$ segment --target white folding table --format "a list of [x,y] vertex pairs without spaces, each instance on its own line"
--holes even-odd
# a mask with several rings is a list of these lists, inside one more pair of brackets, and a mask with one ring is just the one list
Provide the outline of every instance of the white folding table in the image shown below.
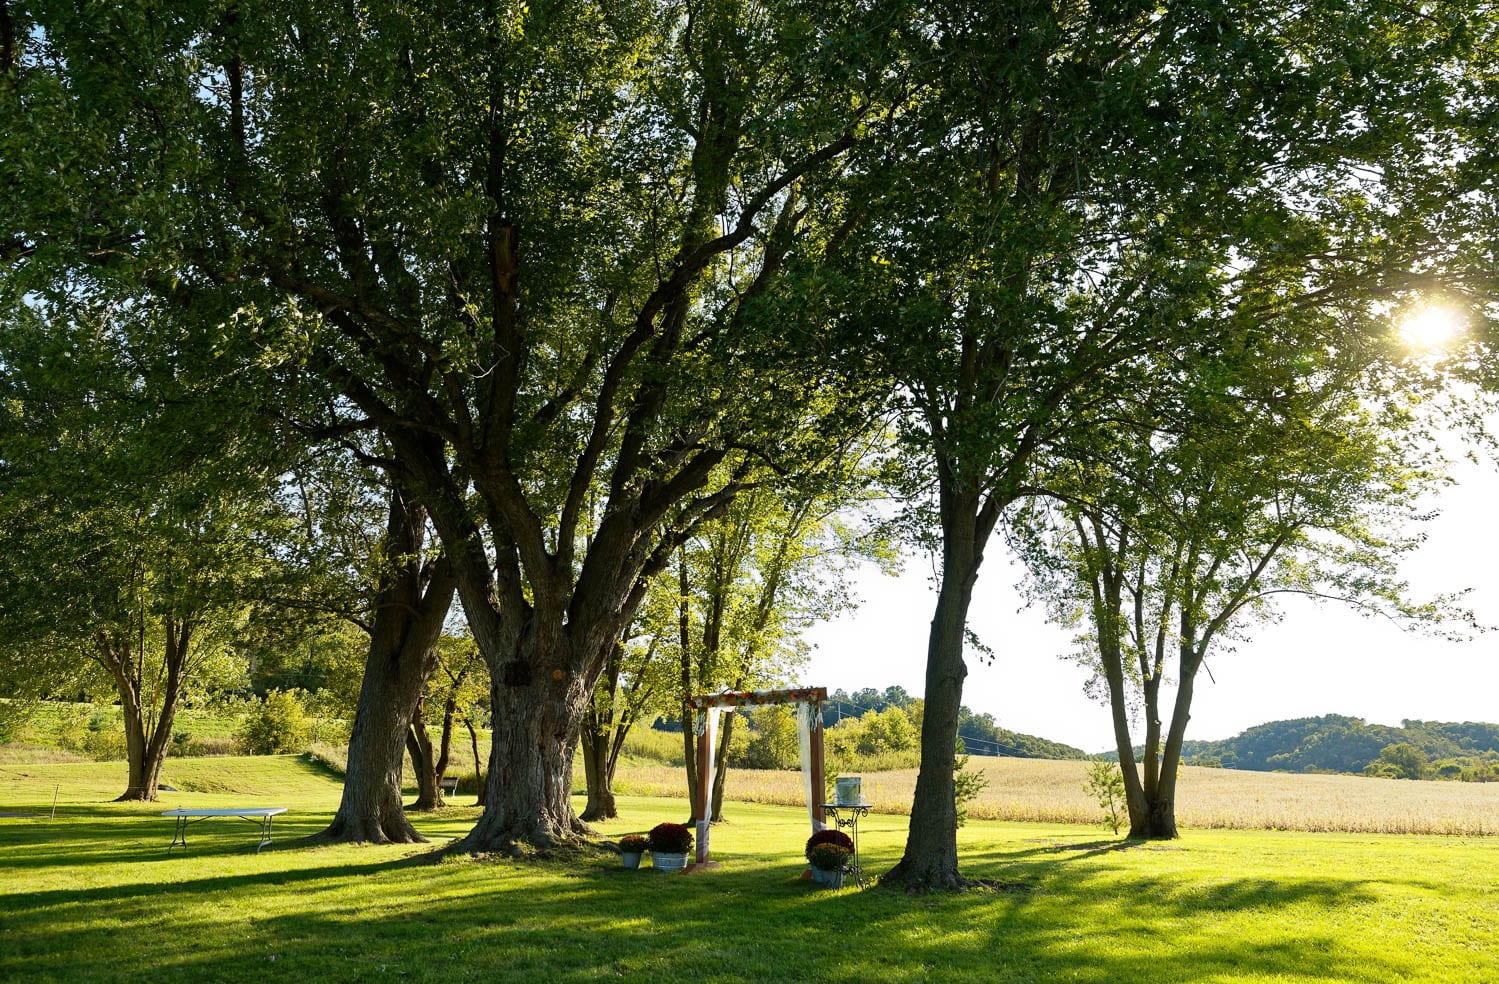
[[260,836],[256,851],[257,855],[263,847],[271,843],[271,823],[274,816],[288,811],[286,807],[256,807],[252,808],[179,808],[162,812],[162,816],[174,817],[176,821],[173,840],[168,849],[168,856],[179,845],[186,851],[187,844],[185,836],[187,825],[191,822],[210,817],[235,817],[259,824]]

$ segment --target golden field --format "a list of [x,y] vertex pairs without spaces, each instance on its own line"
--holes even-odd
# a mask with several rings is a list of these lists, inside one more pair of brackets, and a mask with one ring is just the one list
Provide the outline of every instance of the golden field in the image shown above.
[[[1180,770],[1177,818],[1182,827],[1466,835],[1499,835],[1499,784],[1392,780],[1354,776],[1268,773],[1189,767]],[[971,757],[969,763],[988,777],[988,786],[969,807],[971,817],[1021,821],[1089,823],[1101,820],[1101,810],[1084,789],[1086,762]],[[799,772],[731,769],[726,781],[726,801],[800,805],[802,798]],[[685,772],[679,768],[620,765],[614,789],[622,795],[685,796]],[[864,774],[864,796],[879,813],[908,814],[917,773],[915,769]]]

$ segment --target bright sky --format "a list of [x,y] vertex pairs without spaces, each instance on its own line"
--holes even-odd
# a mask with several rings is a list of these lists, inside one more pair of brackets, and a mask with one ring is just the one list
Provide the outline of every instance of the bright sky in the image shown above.
[[[1207,666],[1217,683],[1200,673],[1187,738],[1210,740],[1232,736],[1248,727],[1274,720],[1338,713],[1396,726],[1402,719],[1499,721],[1499,630],[1461,643],[1410,634],[1383,620],[1369,620],[1341,607],[1295,599],[1283,603],[1281,623],[1261,626],[1233,653],[1208,654]],[[980,574],[969,624],[997,656],[990,666],[969,652],[963,702],[977,712],[990,712],[1002,727],[1098,752],[1114,747],[1108,711],[1082,694],[1088,672],[1060,656],[1069,650],[1069,633],[1048,623],[1040,609],[1025,609],[1013,587],[1020,574],[997,539]],[[808,631],[815,647],[804,683],[851,691],[900,685],[917,697],[923,693],[927,633],[934,606],[930,560],[913,555],[899,579],[866,569],[859,580],[860,609]],[[1415,598],[1472,588],[1466,600],[1482,624],[1499,625],[1499,588],[1493,573],[1499,561],[1499,523],[1494,522],[1499,480],[1492,467],[1459,462],[1452,471],[1459,484],[1445,489],[1437,503],[1442,515],[1427,525],[1428,541],[1407,560],[1404,572]]]

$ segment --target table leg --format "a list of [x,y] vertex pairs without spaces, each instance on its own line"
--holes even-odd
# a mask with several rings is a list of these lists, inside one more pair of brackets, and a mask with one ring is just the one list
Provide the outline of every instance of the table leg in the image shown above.
[[167,855],[170,856],[173,850],[177,846],[182,846],[185,852],[187,846],[185,835],[187,820],[186,816],[177,816],[175,820],[173,840],[168,849]]
[[262,848],[271,843],[271,828],[272,818],[269,814],[262,818],[260,841],[257,847],[256,853],[259,854]]

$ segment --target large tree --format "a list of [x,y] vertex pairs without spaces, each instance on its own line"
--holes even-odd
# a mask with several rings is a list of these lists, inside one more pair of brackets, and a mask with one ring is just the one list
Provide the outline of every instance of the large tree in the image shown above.
[[[1275,618],[1277,599],[1288,594],[1341,602],[1403,622],[1434,620],[1449,612],[1444,604],[1407,602],[1395,562],[1417,544],[1427,496],[1441,479],[1433,449],[1390,378],[1376,383],[1378,346],[1358,345],[1349,332],[1338,349],[1319,348],[1316,336],[1282,322],[1272,333],[1247,333],[1237,351],[1173,366],[1154,360],[1143,365],[1138,388],[1099,415],[1108,422],[1087,459],[1059,462],[1046,481],[1056,500],[1031,500],[1008,529],[1029,565],[1032,586],[1060,621],[1080,628],[1079,651],[1112,715],[1132,838],[1174,838],[1177,776],[1197,677],[1210,652],[1230,653],[1255,622]],[[1362,321],[1357,311],[1345,311],[1348,322]],[[1143,728],[1138,743],[1131,721]]]
[[869,179],[868,192],[839,202],[849,231],[843,255],[868,262],[803,302],[831,304],[843,314],[848,350],[863,361],[876,352],[899,385],[918,528],[940,557],[940,583],[928,644],[922,760],[905,853],[888,881],[911,886],[959,887],[951,758],[961,703],[967,613],[989,541],[1010,506],[1038,491],[1033,469],[1039,453],[1065,452],[1089,406],[1114,385],[1114,368],[1153,351],[1185,351],[1244,324],[1219,325],[1196,318],[1229,290],[1266,320],[1279,310],[1357,291],[1371,297],[1411,281],[1434,251],[1431,231],[1410,220],[1444,202],[1432,126],[1445,113],[1444,41],[1463,37],[1444,18],[1382,4],[1243,3],[1218,0],[1103,5],[1041,2],[987,4],[953,0],[928,4],[902,37],[912,95],[885,156],[854,157]]
[[210,661],[225,659],[257,608],[285,589],[288,571],[275,554],[290,519],[275,503],[276,450],[255,428],[254,394],[214,371],[217,359],[164,313],[143,302],[112,312],[74,305],[62,293],[11,298],[0,314],[6,328],[0,348],[0,594],[0,673],[21,692],[47,692],[62,685],[85,662],[98,666],[118,696],[124,724],[128,777],[123,799],[155,800],[180,701]]
[[[161,17],[155,4],[36,5],[13,33],[5,178],[33,191],[4,216],[12,256],[66,278],[95,264],[219,318],[218,329],[262,342],[266,357],[333,384],[332,426],[376,428],[392,450],[386,467],[427,511],[446,549],[473,635],[491,670],[494,736],[484,817],[462,846],[476,851],[553,843],[581,830],[569,804],[570,766],[580,720],[606,659],[653,575],[685,537],[734,498],[750,461],[814,461],[827,430],[848,421],[808,409],[830,378],[800,351],[798,333],[768,327],[758,301],[776,291],[788,259],[809,250],[809,209],[889,80],[862,69],[863,51],[878,41],[864,10],[791,1],[757,6],[728,0],[612,4],[369,4],[315,10],[271,0],[220,6],[182,3]],[[65,160],[27,149],[68,147]]]

